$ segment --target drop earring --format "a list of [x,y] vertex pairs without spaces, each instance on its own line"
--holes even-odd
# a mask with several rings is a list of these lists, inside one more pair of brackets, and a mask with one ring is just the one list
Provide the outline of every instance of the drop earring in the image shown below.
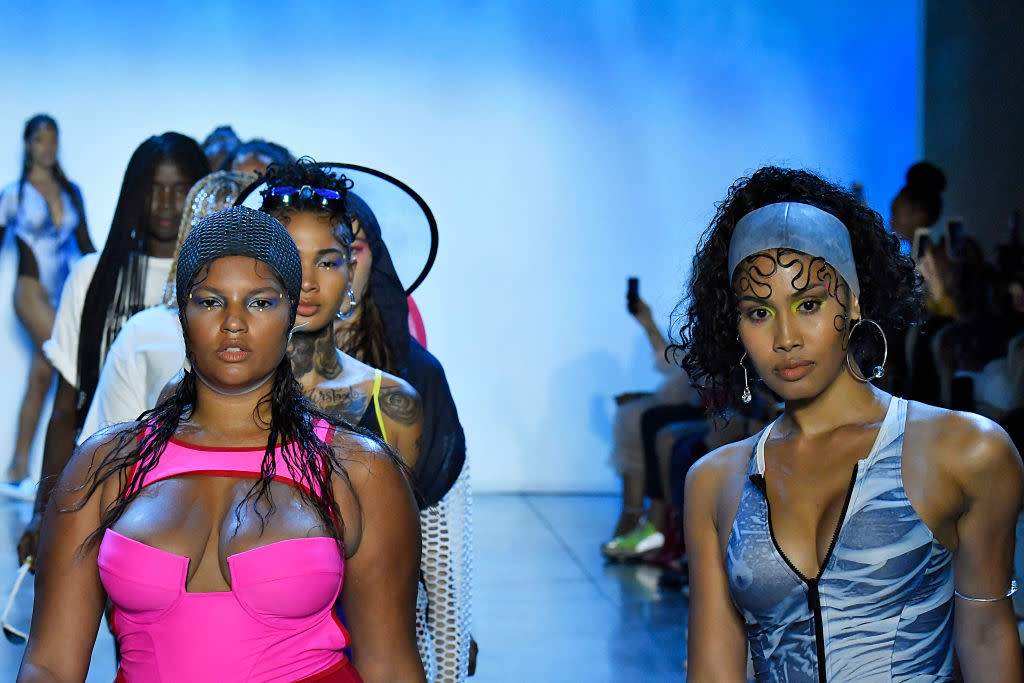
[[744,351],[739,364],[743,371],[744,381],[744,388],[741,394],[741,401],[745,404],[749,404],[752,400],[752,393],[749,384],[748,372],[743,362],[748,354]]

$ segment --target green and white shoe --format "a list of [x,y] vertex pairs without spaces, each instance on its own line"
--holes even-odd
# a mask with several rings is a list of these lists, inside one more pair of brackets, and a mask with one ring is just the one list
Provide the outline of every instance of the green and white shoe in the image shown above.
[[602,553],[606,558],[614,560],[623,560],[636,559],[648,553],[659,549],[664,545],[665,539],[663,534],[655,528],[651,521],[643,521],[631,532],[614,538],[610,541],[602,545]]

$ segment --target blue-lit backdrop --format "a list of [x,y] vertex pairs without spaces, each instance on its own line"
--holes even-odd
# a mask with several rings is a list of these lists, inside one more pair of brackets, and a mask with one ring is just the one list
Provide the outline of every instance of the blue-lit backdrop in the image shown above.
[[[617,481],[606,464],[614,393],[651,388],[657,380],[642,332],[624,310],[625,277],[640,276],[642,293],[663,322],[681,294],[696,240],[731,181],[765,163],[811,167],[844,184],[863,181],[869,202],[884,214],[918,148],[918,6],[914,0],[841,4],[814,2],[571,2],[521,1],[404,3],[239,2],[198,3],[182,1],[131,5],[3,4],[0,78],[6,93],[0,112],[0,173],[5,183],[19,172],[23,121],[36,112],[50,112],[61,124],[61,160],[69,176],[82,186],[94,241],[103,243],[125,166],[133,149],[149,134],[175,129],[201,139],[218,124],[231,123],[243,138],[260,136],[283,143],[297,154],[372,165],[408,181],[431,204],[440,224],[442,245],[434,271],[416,296],[426,321],[430,348],[443,361],[466,428],[477,490],[613,491]],[[8,361],[0,424],[0,445],[10,451],[30,351],[10,308],[0,314],[0,352]],[[14,262],[9,236],[0,263],[0,288],[12,291]]]

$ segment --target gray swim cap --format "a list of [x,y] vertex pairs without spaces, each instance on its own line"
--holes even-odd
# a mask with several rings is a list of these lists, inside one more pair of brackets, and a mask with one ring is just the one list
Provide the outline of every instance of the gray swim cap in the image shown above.
[[781,202],[767,205],[750,212],[737,221],[729,246],[728,265],[730,279],[740,262],[752,254],[778,248],[791,249],[822,258],[835,269],[844,280],[855,297],[859,297],[859,283],[848,229],[837,217],[819,208],[806,204],[794,202]]

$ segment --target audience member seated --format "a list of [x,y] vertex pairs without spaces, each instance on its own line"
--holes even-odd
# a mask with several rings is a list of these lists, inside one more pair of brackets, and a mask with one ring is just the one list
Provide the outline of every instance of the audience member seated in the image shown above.
[[[610,559],[632,559],[660,548],[664,541],[665,509],[661,501],[660,478],[646,466],[641,421],[647,418],[651,457],[656,423],[658,427],[687,418],[702,418],[696,393],[690,388],[687,375],[665,359],[665,351],[668,344],[654,320],[649,305],[639,297],[634,303],[631,313],[644,330],[651,345],[656,369],[666,377],[652,394],[637,393],[620,395],[616,400],[619,405],[614,418],[611,463],[623,480],[623,506],[611,541],[602,546],[602,553]],[[653,493],[651,511],[646,510],[645,499]],[[653,409],[659,411],[650,417],[644,416]]]

